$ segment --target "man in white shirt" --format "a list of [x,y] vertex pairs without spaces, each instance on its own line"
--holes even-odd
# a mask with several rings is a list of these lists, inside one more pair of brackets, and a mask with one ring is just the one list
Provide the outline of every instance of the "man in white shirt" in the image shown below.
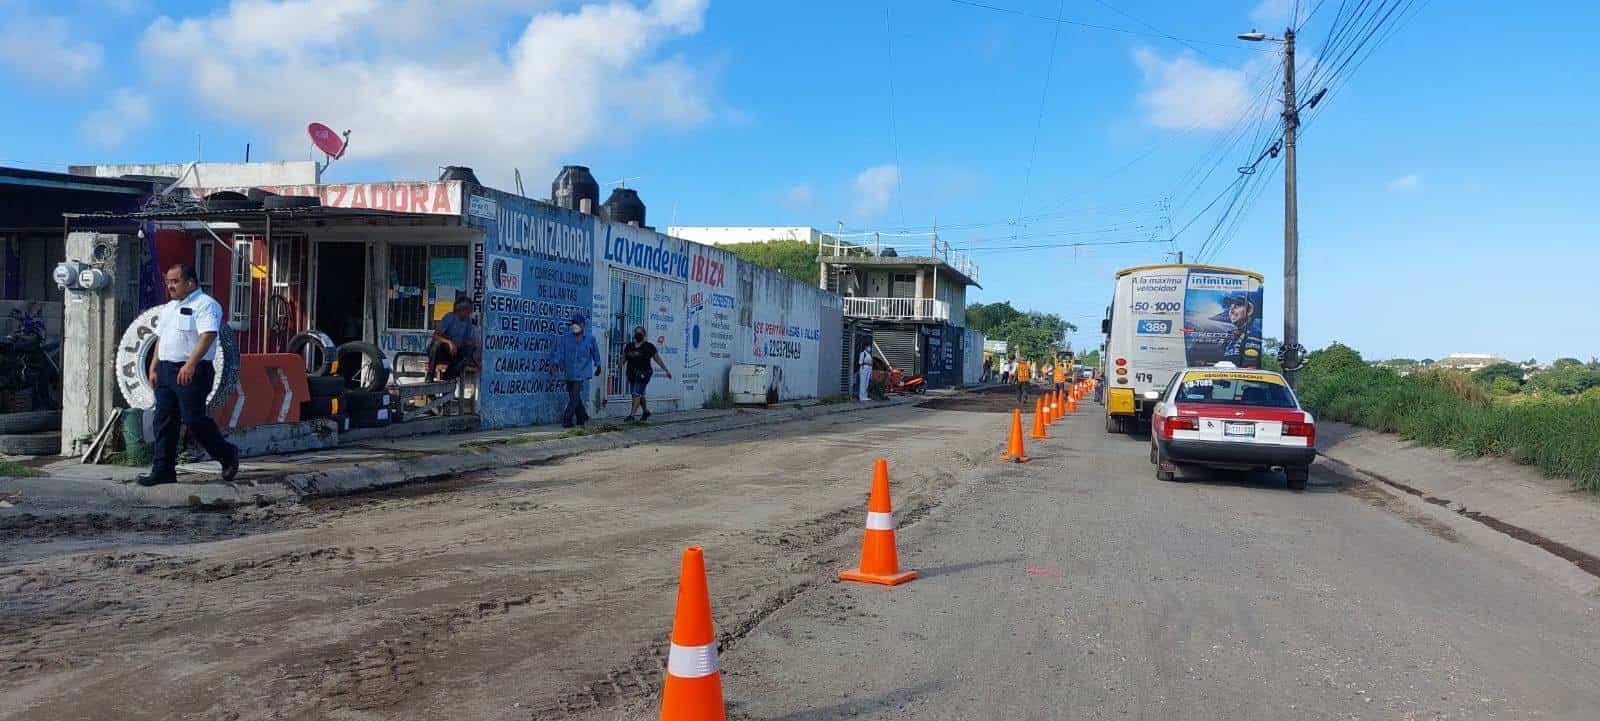
[[873,365],[873,358],[870,347],[864,347],[858,356],[858,400],[862,402],[869,400],[869,390]]
[[151,472],[137,479],[139,485],[148,486],[174,482],[180,421],[210,456],[221,464],[223,481],[232,481],[238,471],[238,449],[226,441],[215,423],[207,413],[207,399],[213,387],[217,349],[216,340],[222,324],[221,309],[217,301],[201,291],[193,267],[179,263],[165,273],[165,286],[171,299],[162,309],[156,328],[157,338],[148,372],[156,400],[153,423],[156,436]]

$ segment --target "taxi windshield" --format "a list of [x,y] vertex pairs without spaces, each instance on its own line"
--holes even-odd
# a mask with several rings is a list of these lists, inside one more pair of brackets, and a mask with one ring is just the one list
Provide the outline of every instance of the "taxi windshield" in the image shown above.
[[1242,405],[1284,408],[1295,408],[1296,404],[1287,387],[1275,378],[1261,376],[1251,377],[1241,374],[1233,374],[1229,377],[1213,377],[1207,374],[1192,374],[1185,377],[1178,390],[1175,400],[1181,402]]

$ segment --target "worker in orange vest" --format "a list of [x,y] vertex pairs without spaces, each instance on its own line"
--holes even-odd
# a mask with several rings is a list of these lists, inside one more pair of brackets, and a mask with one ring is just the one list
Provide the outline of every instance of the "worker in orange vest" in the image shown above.
[[1017,386],[1017,401],[1018,407],[1025,407],[1027,396],[1027,391],[1030,381],[1030,365],[1028,361],[1019,358],[1017,361],[1017,368],[1014,376]]

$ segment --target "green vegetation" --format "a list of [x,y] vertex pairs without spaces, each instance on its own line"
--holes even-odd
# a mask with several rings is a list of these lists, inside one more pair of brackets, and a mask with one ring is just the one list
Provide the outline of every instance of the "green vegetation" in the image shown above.
[[1432,446],[1450,448],[1470,457],[1495,456],[1538,467],[1545,475],[1573,480],[1576,487],[1600,494],[1600,435],[1593,430],[1600,426],[1600,391],[1574,395],[1538,391],[1515,392],[1510,389],[1522,379],[1519,367],[1513,377],[1509,370],[1493,366],[1472,374],[1444,369],[1423,370],[1403,376],[1385,367],[1368,365],[1355,350],[1338,343],[1310,354],[1306,368],[1299,375],[1299,396],[1319,418],[1346,422]]
[[741,259],[781,273],[814,286],[819,281],[818,247],[808,242],[796,240],[773,240],[766,242],[724,244],[717,247],[731,252]]
[[731,397],[731,393],[723,392],[725,393],[713,393],[703,402],[702,408],[707,410],[718,409],[733,409],[735,405]]
[[43,476],[42,472],[34,468],[22,465],[12,461],[0,460],[0,477],[12,477],[17,478]]
[[1096,349],[1084,354],[1080,357],[1079,361],[1084,367],[1093,369],[1100,367],[1100,350]]
[[1009,343],[1009,354],[1037,363],[1052,362],[1055,348],[1060,346],[1066,334],[1077,330],[1076,326],[1063,320],[1055,314],[1046,314],[1035,311],[1019,311],[1007,301],[992,304],[970,303],[966,311],[966,322],[968,327],[983,333],[988,340],[1003,340]]

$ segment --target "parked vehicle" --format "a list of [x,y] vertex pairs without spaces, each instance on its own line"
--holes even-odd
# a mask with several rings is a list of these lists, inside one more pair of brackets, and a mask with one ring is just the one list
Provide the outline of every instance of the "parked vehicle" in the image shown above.
[[10,315],[17,325],[16,329],[0,339],[0,388],[15,394],[27,394],[31,399],[31,411],[59,410],[61,406],[61,372],[54,355],[59,348],[59,342],[47,339],[44,321],[30,312],[13,308]]
[[1173,264],[1130,268],[1117,272],[1113,299],[1101,326],[1106,338],[1102,358],[1107,432],[1123,432],[1131,422],[1148,420],[1164,383],[1175,372],[1185,367],[1208,366],[1224,361],[1245,369],[1261,366],[1263,276],[1250,271],[1214,266]]
[[1311,414],[1301,408],[1296,397],[1281,375],[1271,371],[1237,368],[1226,361],[1211,367],[1186,368],[1173,375],[1153,409],[1150,458],[1159,480],[1176,481],[1180,465],[1191,465],[1238,470],[1271,470],[1284,472],[1290,489],[1304,490],[1315,454],[1315,421]]

